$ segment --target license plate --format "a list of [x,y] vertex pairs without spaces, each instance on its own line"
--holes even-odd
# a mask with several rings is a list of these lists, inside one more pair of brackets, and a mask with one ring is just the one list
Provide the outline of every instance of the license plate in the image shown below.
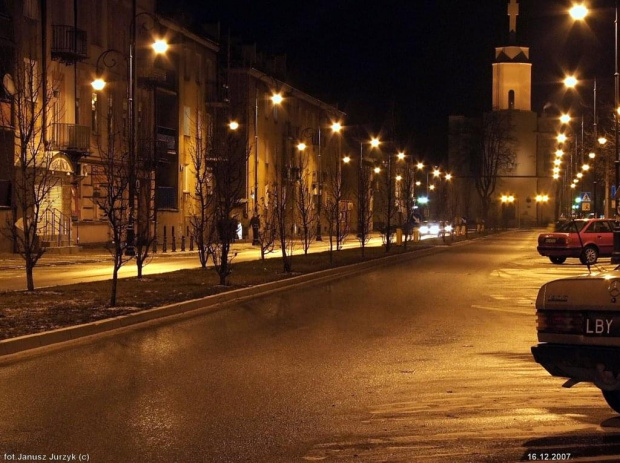
[[583,332],[585,336],[606,337],[620,337],[620,315],[604,314],[585,314],[584,321]]
[[557,242],[556,238],[546,238],[545,241],[546,244],[555,244]]

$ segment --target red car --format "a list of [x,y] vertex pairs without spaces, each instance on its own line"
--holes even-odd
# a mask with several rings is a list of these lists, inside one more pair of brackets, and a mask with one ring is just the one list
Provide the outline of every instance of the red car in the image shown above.
[[613,237],[614,221],[609,219],[579,219],[565,222],[558,226],[554,232],[539,234],[537,249],[540,255],[548,257],[553,264],[563,264],[568,257],[579,258],[582,264],[594,265],[599,257],[610,257],[613,250]]

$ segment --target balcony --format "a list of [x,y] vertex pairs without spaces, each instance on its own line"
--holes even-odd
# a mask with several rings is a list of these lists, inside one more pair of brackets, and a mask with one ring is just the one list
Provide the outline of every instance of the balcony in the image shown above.
[[88,153],[90,146],[90,127],[86,126],[81,126],[73,124],[63,123],[52,124],[51,139],[51,148],[57,150],[62,151],[82,153]]
[[87,58],[87,36],[86,31],[77,29],[72,26],[58,25],[52,25],[52,34],[51,55],[53,60],[57,60],[66,64],[72,64]]

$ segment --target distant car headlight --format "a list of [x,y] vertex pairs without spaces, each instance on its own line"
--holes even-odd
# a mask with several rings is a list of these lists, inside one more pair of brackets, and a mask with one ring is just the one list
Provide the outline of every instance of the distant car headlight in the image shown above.
[[420,233],[423,234],[428,234],[429,232],[429,227],[425,225],[424,225],[420,227]]
[[448,232],[452,232],[453,227],[450,225],[446,225],[445,227],[445,231]]
[[430,228],[430,234],[438,234],[439,232],[439,226],[437,225],[431,225]]

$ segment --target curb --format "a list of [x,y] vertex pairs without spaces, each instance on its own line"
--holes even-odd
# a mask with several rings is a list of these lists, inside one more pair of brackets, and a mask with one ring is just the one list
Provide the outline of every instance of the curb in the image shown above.
[[397,262],[401,262],[445,251],[451,247],[470,243],[475,240],[465,240],[445,245],[434,246],[398,255],[383,257],[363,262],[301,275],[272,282],[225,292],[201,298],[149,309],[140,312],[74,326],[62,328],[56,330],[17,337],[0,341],[0,358],[22,352],[76,340],[89,336],[129,327],[151,321],[156,320],[163,322],[169,317],[185,315],[189,317],[197,316],[217,309],[221,306],[234,301],[242,301],[252,297],[267,295],[307,284],[314,284],[328,279],[332,281],[336,278],[340,278],[361,272],[366,269],[382,267]]

